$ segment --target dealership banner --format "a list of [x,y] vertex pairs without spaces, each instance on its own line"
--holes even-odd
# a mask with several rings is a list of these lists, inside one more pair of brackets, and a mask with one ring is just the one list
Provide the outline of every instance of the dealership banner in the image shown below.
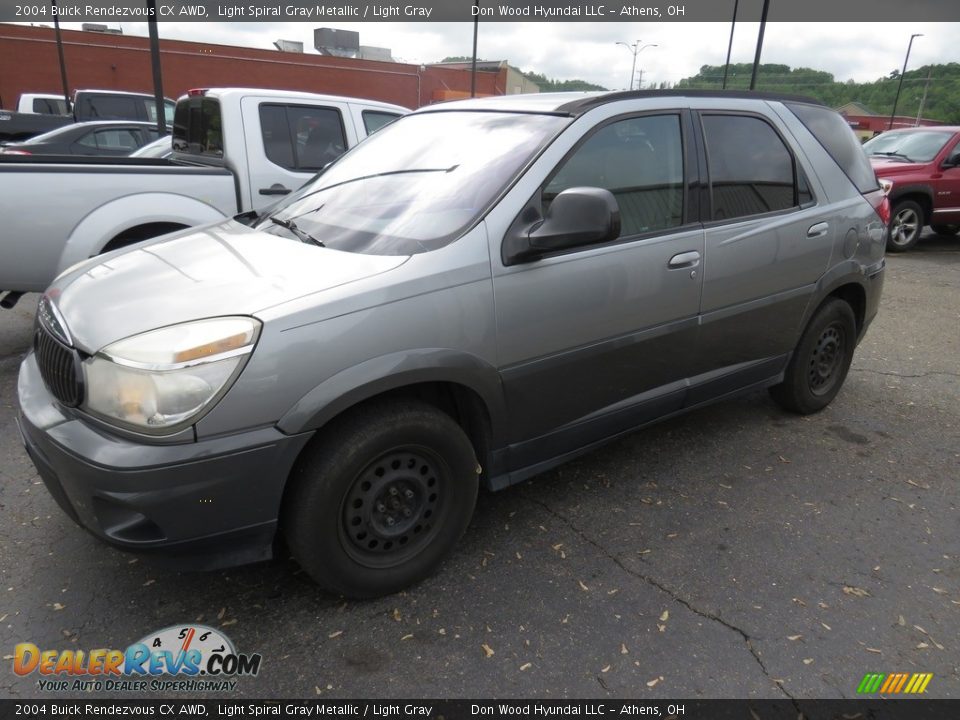
[[[154,19],[160,22],[298,22],[321,23],[344,22],[456,22],[460,21],[501,22],[697,22],[730,21],[732,3],[709,0],[690,0],[622,2],[569,2],[553,0],[426,0],[418,2],[365,2],[350,0],[330,2],[310,0],[157,0],[151,5],[141,0],[0,0],[0,21],[46,23],[55,20],[81,22],[133,22]],[[770,0],[768,20],[772,22],[846,22],[879,21],[946,22],[960,20],[957,0],[849,0]],[[759,21],[763,0],[741,0],[738,15],[739,21]]]
[[861,718],[876,720],[956,720],[960,715],[960,700],[671,700],[615,700],[606,698],[593,700],[362,700],[242,700],[236,699],[197,701],[171,700],[0,700],[0,718],[99,717],[141,716],[146,717],[262,718],[274,716],[315,718],[330,717],[376,720],[410,720],[415,719],[464,720],[573,717],[598,720],[602,718],[627,717],[659,718],[663,720],[835,720]]

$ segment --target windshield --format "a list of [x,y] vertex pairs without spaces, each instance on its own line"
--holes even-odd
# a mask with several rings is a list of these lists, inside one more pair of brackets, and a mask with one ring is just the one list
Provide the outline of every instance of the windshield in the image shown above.
[[912,162],[929,162],[936,156],[949,139],[954,135],[950,131],[911,131],[892,131],[884,133],[865,143],[863,147],[869,156],[887,157]]
[[382,255],[408,255],[436,249],[453,241],[482,214],[536,153],[568,123],[570,118],[538,114],[483,112],[437,112],[404,116],[367,139],[310,182],[273,208],[270,217],[262,218],[257,228],[274,233],[289,233],[282,225],[269,221],[271,216],[284,221],[295,220],[297,228],[330,248],[351,252]]

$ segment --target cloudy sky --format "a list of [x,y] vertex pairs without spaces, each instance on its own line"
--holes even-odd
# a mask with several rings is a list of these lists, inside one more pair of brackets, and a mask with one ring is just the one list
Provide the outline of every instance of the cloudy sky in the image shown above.
[[[661,22],[657,23],[569,22],[507,23],[480,24],[478,57],[490,60],[508,59],[515,66],[559,79],[580,78],[615,90],[628,86],[632,60],[631,52],[616,42],[653,44],[638,55],[638,69],[643,69],[643,83],[674,82],[696,73],[703,64],[722,65],[726,56],[730,23]],[[960,23],[771,23],[767,25],[762,61],[831,71],[837,80],[872,81],[901,67],[911,33],[924,34],[914,41],[909,67],[913,68],[930,63],[960,62]],[[471,55],[473,25],[469,23],[366,23],[333,24],[329,26],[359,31],[361,44],[391,48],[395,59],[413,63],[433,63],[447,56]],[[312,31],[319,23],[160,23],[160,38],[202,41],[272,49],[274,39],[300,40],[312,53]],[[741,1],[731,61],[752,63],[759,25],[746,19],[760,15]],[[125,34],[147,35],[145,23],[124,23]],[[62,27],[80,29],[76,23],[63,23]]]

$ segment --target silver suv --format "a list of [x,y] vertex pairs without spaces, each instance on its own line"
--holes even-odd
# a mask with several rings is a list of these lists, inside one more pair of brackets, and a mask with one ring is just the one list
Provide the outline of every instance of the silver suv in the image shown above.
[[517,483],[640,426],[764,385],[782,406],[797,413],[816,413],[837,396],[859,340],[876,314],[883,281],[887,202],[858,143],[840,115],[805,98],[668,92],[512,96],[431,106],[396,121],[355,148],[268,212],[186,230],[90,260],[60,275],[39,304],[34,350],[23,362],[19,375],[20,425],[26,447],[52,495],[73,519],[103,540],[128,549],[161,550],[183,562],[210,567],[269,558],[281,538],[315,581],[346,596],[367,597],[393,592],[429,575],[448,554],[469,523],[480,484],[495,490]]

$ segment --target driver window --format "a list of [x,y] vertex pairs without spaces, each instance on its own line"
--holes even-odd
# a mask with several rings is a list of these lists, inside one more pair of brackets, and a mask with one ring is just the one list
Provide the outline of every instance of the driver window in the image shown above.
[[669,115],[636,117],[615,122],[601,128],[580,145],[561,165],[542,192],[544,214],[558,193],[568,188],[582,186],[600,187],[609,190],[617,200],[621,215],[621,238],[681,226],[683,213],[683,153],[679,115]]

